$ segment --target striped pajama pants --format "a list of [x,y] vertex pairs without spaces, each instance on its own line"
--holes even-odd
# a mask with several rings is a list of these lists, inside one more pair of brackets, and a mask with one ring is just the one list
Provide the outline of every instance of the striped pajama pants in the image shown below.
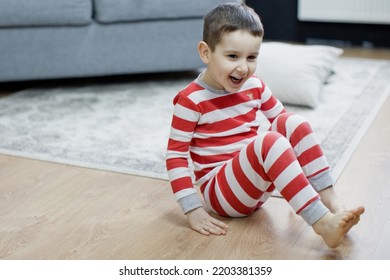
[[261,206],[271,195],[276,188],[297,214],[301,215],[310,226],[327,213],[328,209],[323,205],[318,194],[319,191],[333,184],[333,179],[330,173],[330,169],[319,143],[308,122],[301,116],[289,113],[283,113],[274,120],[269,131],[263,134],[259,134],[254,141],[233,158],[225,163],[219,171],[201,188],[206,204],[219,215],[231,217],[242,217],[250,214]]

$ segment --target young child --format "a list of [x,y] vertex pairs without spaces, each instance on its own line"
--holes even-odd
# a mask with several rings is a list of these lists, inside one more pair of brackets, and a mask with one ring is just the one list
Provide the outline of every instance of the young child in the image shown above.
[[[205,209],[193,185],[192,174],[199,186],[207,208],[221,216],[234,217],[241,217],[249,215],[263,204],[276,188],[294,210],[298,214],[322,237],[327,245],[332,248],[339,246],[347,232],[358,222],[365,207],[359,207],[349,210],[344,207],[335,193],[330,169],[319,144],[308,122],[298,115],[287,113],[280,101],[275,98],[265,83],[253,75],[255,71],[263,34],[263,26],[257,14],[244,4],[221,4],[206,15],[204,21],[203,41],[198,44],[198,53],[208,68],[174,98],[174,110],[166,158],[166,164],[173,191],[193,230],[205,235],[225,235],[228,228],[226,224],[212,217]],[[271,129],[265,133],[258,133],[259,121],[257,116],[262,113],[271,123]],[[189,166],[190,159],[192,161],[194,174]]]

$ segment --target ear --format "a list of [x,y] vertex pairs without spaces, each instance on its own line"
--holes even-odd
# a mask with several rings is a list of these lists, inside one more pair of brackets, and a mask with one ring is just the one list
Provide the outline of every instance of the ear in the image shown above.
[[198,52],[200,57],[203,62],[203,63],[208,64],[209,62],[209,55],[211,51],[208,46],[206,42],[202,41],[201,40],[198,44]]

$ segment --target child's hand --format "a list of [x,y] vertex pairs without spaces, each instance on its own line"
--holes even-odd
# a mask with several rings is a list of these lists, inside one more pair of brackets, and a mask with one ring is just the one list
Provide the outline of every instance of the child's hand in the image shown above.
[[187,213],[186,214],[192,229],[200,233],[205,235],[209,235],[210,233],[216,235],[225,235],[228,228],[228,225],[212,217],[205,211],[203,207],[201,207],[193,210]]

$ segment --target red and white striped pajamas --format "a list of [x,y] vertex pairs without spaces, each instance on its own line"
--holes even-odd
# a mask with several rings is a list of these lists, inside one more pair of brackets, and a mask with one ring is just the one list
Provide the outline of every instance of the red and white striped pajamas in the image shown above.
[[[167,151],[167,170],[175,196],[185,213],[203,205],[193,186],[191,162],[193,166],[196,184],[200,185],[200,190],[208,207],[220,215],[234,217],[246,216],[250,214],[265,202],[276,188],[288,202],[297,214],[299,214],[311,225],[324,215],[328,210],[319,199],[318,191],[333,184],[328,164],[323,154],[320,146],[310,126],[302,117],[286,112],[283,106],[271,93],[267,86],[259,78],[253,77],[247,81],[239,92],[231,93],[209,88],[199,77],[173,99],[175,105]],[[263,114],[271,123],[271,129],[265,133],[258,133],[260,122],[259,114]]]

